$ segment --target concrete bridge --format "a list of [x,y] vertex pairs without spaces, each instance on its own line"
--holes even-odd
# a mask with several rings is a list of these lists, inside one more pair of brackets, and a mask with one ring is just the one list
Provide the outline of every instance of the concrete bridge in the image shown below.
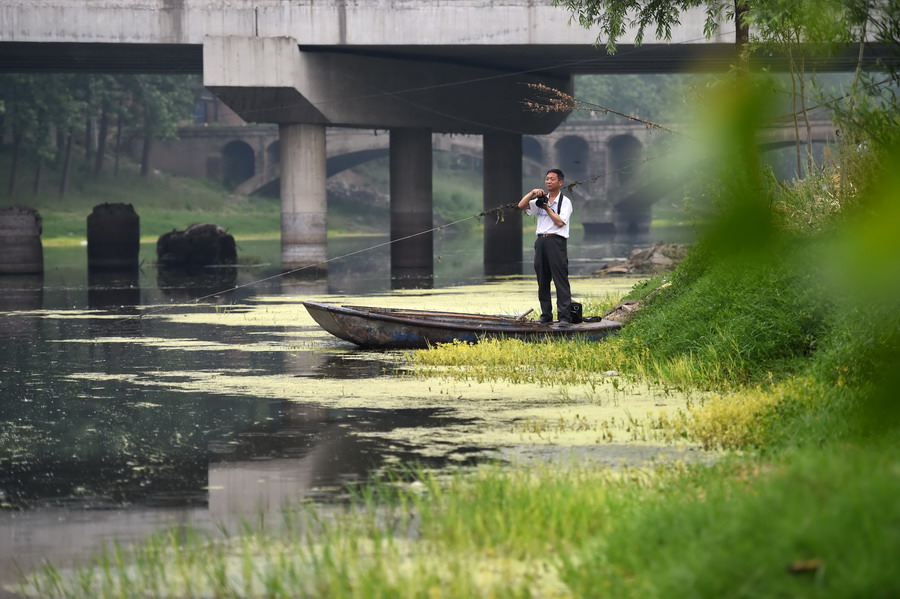
[[[565,119],[565,113],[538,113],[523,106],[531,85],[544,85],[569,93],[574,74],[609,72],[671,72],[692,68],[723,69],[734,60],[733,32],[724,31],[708,41],[702,37],[703,10],[685,13],[671,40],[655,39],[651,30],[640,48],[634,48],[635,31],[621,37],[619,54],[613,57],[592,44],[595,34],[569,22],[569,13],[546,0],[290,0],[5,0],[0,7],[0,70],[15,70],[202,73],[204,85],[247,122],[278,124],[282,226],[282,269],[287,270],[321,263],[325,258],[326,126],[388,130],[391,177],[391,237],[396,240],[432,227],[431,156],[433,133],[459,133],[483,136],[484,198],[521,196],[523,136],[549,135]],[[485,255],[495,262],[490,271],[518,268],[522,260],[521,217],[514,215],[500,223],[485,224]],[[392,270],[398,278],[429,279],[433,270],[432,237],[423,235],[391,245]],[[834,58],[832,68],[847,68],[855,57],[855,50]]]

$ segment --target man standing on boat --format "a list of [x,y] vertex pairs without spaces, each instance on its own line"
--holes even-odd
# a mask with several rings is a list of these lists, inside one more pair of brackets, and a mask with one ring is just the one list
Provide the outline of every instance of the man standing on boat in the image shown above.
[[569,223],[573,210],[573,202],[562,193],[564,175],[560,169],[551,169],[546,172],[545,181],[546,190],[536,188],[525,194],[518,204],[518,209],[525,210],[526,214],[537,216],[534,266],[538,283],[538,297],[541,309],[540,323],[551,323],[553,319],[550,285],[551,279],[556,289],[559,326],[568,326],[572,324],[570,287],[568,277],[567,241],[569,234]]

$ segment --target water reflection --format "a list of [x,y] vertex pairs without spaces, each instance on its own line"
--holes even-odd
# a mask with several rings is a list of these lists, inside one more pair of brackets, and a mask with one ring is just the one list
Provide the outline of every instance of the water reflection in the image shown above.
[[484,265],[486,279],[491,280],[495,278],[500,277],[519,275],[523,274],[523,268],[524,262],[517,262],[505,263],[491,262]]
[[394,268],[391,274],[391,289],[397,290],[408,289],[434,289],[434,277],[433,272],[425,269],[405,268]]
[[126,307],[133,307],[141,305],[141,290],[139,280],[139,268],[115,270],[103,270],[90,268],[88,272],[88,306],[93,309],[120,309]]
[[[364,479],[373,470],[383,466],[383,448],[377,440],[368,438],[361,433],[416,426],[435,426],[448,424],[436,409],[391,411],[326,409],[291,402],[283,405],[277,420],[243,431],[228,442],[210,447],[215,456],[209,468],[210,510],[214,517],[229,519],[236,513],[254,514],[260,509],[277,509],[302,497],[330,500],[340,497],[333,492],[349,482]],[[406,452],[401,444],[391,450],[399,460],[412,458],[412,452]]]
[[[44,274],[5,274],[0,277],[0,337],[6,338],[28,336],[36,333],[40,325],[39,320],[32,315],[27,314],[28,311],[40,310],[43,306]],[[26,312],[26,314],[9,314],[9,312]]]
[[386,236],[367,236],[359,238],[349,238],[339,243],[335,241],[329,241],[329,257],[333,259],[328,266],[328,293],[360,294],[389,289],[390,281],[390,251],[387,245],[390,239]]
[[652,244],[648,233],[632,232],[626,233],[596,234],[583,240],[579,248],[579,254],[590,256],[595,260],[599,258],[608,261],[627,257],[633,249],[640,247],[646,247]]
[[169,301],[180,302],[203,301],[209,303],[221,302],[225,294],[237,286],[238,276],[238,268],[234,266],[211,266],[195,268],[176,267],[159,265],[157,269],[157,287]]
[[0,279],[0,311],[34,310],[42,308],[44,279],[44,274],[4,274]]

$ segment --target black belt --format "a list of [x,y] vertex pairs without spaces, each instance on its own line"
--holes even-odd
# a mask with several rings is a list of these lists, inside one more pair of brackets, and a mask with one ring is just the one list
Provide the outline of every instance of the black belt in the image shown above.
[[558,237],[564,239],[566,238],[562,236],[557,234],[550,233],[550,234],[545,233],[543,234],[537,234],[538,237]]

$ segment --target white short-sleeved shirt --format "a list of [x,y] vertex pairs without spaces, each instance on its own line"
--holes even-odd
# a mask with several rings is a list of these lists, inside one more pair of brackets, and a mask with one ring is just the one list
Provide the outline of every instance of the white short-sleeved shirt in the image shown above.
[[537,198],[530,200],[526,213],[533,216],[537,216],[537,221],[535,235],[548,234],[555,234],[567,238],[569,237],[569,223],[573,210],[571,199],[567,198],[560,192],[556,201],[550,203],[550,208],[559,215],[565,224],[563,227],[558,227],[553,221],[544,209],[538,208],[536,205]]

